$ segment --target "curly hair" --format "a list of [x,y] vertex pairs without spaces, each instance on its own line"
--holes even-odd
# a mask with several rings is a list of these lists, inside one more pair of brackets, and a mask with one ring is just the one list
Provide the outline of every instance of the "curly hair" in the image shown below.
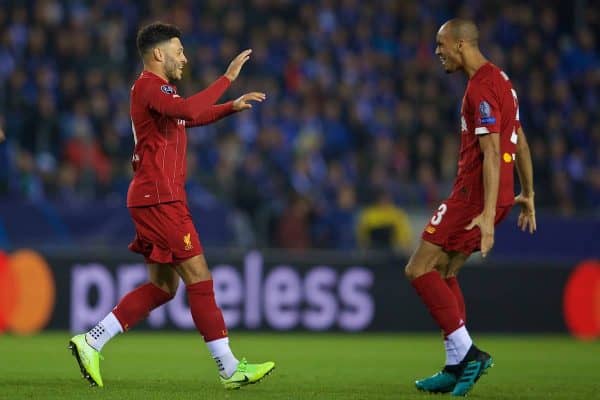
[[142,57],[150,50],[160,43],[175,38],[181,38],[181,31],[176,26],[160,22],[155,22],[141,28],[138,32],[136,40],[137,47],[139,52]]

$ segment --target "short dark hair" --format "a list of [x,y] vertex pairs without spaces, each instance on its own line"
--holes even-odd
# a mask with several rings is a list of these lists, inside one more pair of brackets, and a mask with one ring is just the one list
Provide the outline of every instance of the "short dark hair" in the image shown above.
[[167,41],[173,38],[181,38],[181,31],[176,26],[160,22],[156,22],[142,27],[138,32],[136,42],[139,53],[143,57],[146,52],[162,42]]

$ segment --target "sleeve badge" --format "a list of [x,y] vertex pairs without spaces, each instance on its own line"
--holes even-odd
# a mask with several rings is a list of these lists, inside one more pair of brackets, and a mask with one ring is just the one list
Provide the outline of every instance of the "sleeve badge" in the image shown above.
[[160,88],[163,93],[172,95],[176,93],[175,92],[174,88],[169,85],[162,85],[161,88]]

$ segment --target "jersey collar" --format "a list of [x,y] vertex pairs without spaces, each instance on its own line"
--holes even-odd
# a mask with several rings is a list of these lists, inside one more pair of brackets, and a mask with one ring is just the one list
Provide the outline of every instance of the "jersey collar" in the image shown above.
[[474,74],[469,80],[474,80],[482,71],[486,70],[493,65],[492,64],[490,61],[485,62],[480,68],[476,70]]
[[145,76],[152,77],[159,80],[164,83],[169,84],[170,84],[168,81],[154,73],[148,70],[143,70],[141,74],[141,76]]

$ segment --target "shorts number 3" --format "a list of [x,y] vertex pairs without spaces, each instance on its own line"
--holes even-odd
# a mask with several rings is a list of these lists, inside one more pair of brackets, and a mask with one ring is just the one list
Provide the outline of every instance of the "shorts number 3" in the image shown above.
[[444,202],[438,207],[438,211],[435,214],[430,220],[431,224],[435,226],[439,225],[443,217],[447,210],[447,206]]

